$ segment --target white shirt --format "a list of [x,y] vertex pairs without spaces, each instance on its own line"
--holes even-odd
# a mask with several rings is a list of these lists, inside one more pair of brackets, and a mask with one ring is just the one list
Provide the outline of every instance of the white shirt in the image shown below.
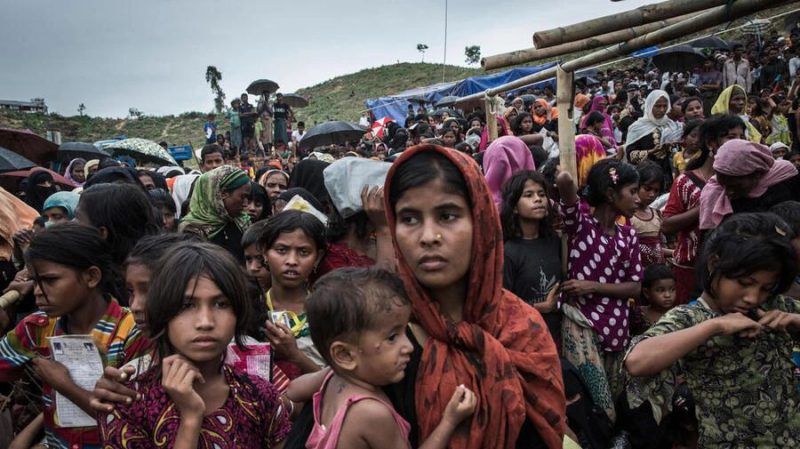
[[305,136],[306,132],[301,133],[303,134],[298,133],[300,132],[296,130],[292,132],[292,139],[297,142],[300,142],[303,138]]

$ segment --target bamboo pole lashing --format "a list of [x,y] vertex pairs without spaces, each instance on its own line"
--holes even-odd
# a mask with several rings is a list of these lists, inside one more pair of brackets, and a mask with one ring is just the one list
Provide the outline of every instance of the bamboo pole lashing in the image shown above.
[[[627,42],[604,48],[578,58],[563,63],[564,70],[573,72],[596,65],[650,46],[663,43],[704,29],[722,24],[756,12],[780,6],[789,3],[794,0],[738,0],[729,7],[723,6],[713,8],[696,16],[689,20],[683,21],[633,39]],[[487,95],[491,96],[552,78],[556,75],[556,68],[553,67],[485,91],[463,97],[458,101],[456,105],[477,99]]]
[[732,3],[728,0],[670,0],[665,2],[647,5],[625,12],[604,16],[562,27],[537,32],[533,33],[533,42],[535,47],[541,49],[594,36],[611,32],[625,28],[639,26],[659,20],[667,19]]
[[689,14],[648,24],[616,31],[588,38],[583,40],[570,42],[542,49],[530,48],[486,57],[481,60],[482,67],[486,70],[490,70],[566,55],[572,53],[589,50],[622,42],[637,37],[690,18],[695,16],[699,13]]

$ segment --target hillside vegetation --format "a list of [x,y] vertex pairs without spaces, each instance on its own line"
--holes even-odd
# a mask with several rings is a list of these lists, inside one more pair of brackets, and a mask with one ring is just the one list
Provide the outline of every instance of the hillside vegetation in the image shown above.
[[[199,112],[187,112],[179,115],[157,116],[144,116],[139,118],[114,119],[83,116],[65,116],[54,114],[0,112],[0,128],[26,128],[44,136],[48,130],[61,132],[63,142],[72,141],[92,142],[116,137],[121,134],[153,140],[157,142],[166,141],[172,145],[192,144],[195,148],[203,145],[204,140],[203,129],[206,114]],[[336,119],[357,121],[366,99],[396,93],[404,90],[442,82],[442,64],[402,63],[364,70],[332,79],[311,87],[302,89],[297,92],[310,100],[309,107],[296,110],[298,120],[305,120],[310,128],[315,123]],[[445,71],[445,81],[452,81],[482,73],[481,69],[453,66],[446,66]],[[222,129],[226,129],[219,116],[218,123]]]

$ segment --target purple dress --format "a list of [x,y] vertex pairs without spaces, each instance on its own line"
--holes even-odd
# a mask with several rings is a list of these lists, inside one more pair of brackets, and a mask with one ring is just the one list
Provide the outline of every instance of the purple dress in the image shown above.
[[[569,206],[562,203],[561,209],[566,231],[569,237],[569,248],[568,267],[570,279],[593,281],[606,284],[613,284],[627,282],[640,282],[643,274],[640,256],[639,242],[635,230],[629,226],[617,224],[614,236],[606,235],[597,220],[587,211],[580,210],[579,203]],[[630,339],[629,307],[627,300],[596,294],[574,297],[570,303],[579,309],[589,322],[597,335],[603,350],[609,352],[624,351]]]
[[[278,393],[269,383],[259,378],[251,377],[224,364],[223,371],[230,390],[229,396],[221,408],[204,417],[197,448],[209,449],[246,448],[270,448],[284,440],[290,429],[290,423],[286,414],[281,411]],[[104,448],[173,448],[180,423],[180,413],[160,383],[161,366],[156,366],[125,385],[142,394],[142,398],[128,406],[118,404],[110,414],[98,416]]]

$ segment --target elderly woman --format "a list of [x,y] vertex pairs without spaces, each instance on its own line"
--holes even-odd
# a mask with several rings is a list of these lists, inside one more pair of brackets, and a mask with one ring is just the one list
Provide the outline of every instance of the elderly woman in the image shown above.
[[180,227],[181,231],[194,233],[226,249],[240,261],[244,262],[244,253],[241,244],[243,233],[250,223],[250,218],[246,211],[251,193],[250,179],[243,170],[229,166],[222,166],[201,175],[196,181],[189,205],[189,213],[182,219]]
[[654,161],[663,169],[665,177],[665,186],[668,190],[672,183],[671,154],[671,147],[682,140],[682,125],[670,119],[667,115],[671,108],[669,96],[664,90],[654,90],[647,96],[644,108],[645,116],[632,124],[628,130],[627,139],[625,149],[628,159],[632,164],[637,164],[647,159]]

